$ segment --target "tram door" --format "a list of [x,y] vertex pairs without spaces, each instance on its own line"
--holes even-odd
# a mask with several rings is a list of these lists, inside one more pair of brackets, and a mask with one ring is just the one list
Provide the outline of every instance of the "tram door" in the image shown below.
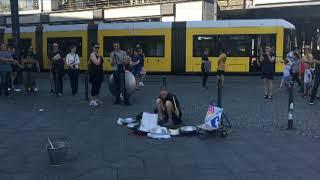
[[258,62],[259,62],[261,53],[265,50],[265,46],[268,45],[270,45],[273,51],[273,54],[276,54],[276,35],[274,34],[264,34],[262,35],[255,35],[251,40],[251,53],[250,60],[249,65],[250,63],[250,69],[249,67],[250,72],[259,72],[261,71],[261,67]]

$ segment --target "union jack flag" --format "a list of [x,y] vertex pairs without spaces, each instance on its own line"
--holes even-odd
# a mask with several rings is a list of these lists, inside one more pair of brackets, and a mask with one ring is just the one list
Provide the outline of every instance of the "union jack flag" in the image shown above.
[[213,114],[215,111],[215,107],[214,106],[210,104],[208,108],[207,114]]

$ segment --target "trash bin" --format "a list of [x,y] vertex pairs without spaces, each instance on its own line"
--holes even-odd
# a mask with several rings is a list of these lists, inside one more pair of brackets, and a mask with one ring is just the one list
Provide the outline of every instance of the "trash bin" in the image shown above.
[[64,142],[57,142],[53,143],[53,149],[52,147],[49,143],[46,147],[46,148],[48,152],[49,160],[51,165],[56,166],[62,165],[63,163],[66,159],[67,149]]

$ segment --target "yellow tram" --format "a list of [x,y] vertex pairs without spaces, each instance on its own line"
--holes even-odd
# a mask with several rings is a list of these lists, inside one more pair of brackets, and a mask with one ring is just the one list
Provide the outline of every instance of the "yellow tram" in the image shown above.
[[48,54],[52,49],[52,44],[55,42],[59,44],[59,48],[65,56],[69,51],[70,46],[72,45],[76,45],[77,47],[77,53],[79,54],[80,60],[80,69],[83,70],[87,69],[88,50],[87,49],[87,25],[85,24],[78,24],[74,25],[45,25],[43,28],[43,35],[42,39],[43,39],[42,43],[43,51],[43,66],[44,70],[49,68]]
[[227,53],[226,72],[247,72],[258,71],[257,62],[261,50],[267,44],[272,46],[277,60],[275,68],[276,72],[281,72],[283,69],[283,63],[282,61],[286,53],[293,48],[294,32],[295,27],[285,20],[273,19],[266,19],[262,20],[233,20],[211,21],[191,22],[187,22],[186,27],[186,72],[199,72],[201,64],[201,54],[205,48],[209,48],[209,59],[213,61],[211,70],[216,71],[217,67],[217,58],[219,55],[219,49],[223,49]]
[[[122,49],[125,50],[132,48],[136,48],[137,45],[141,46],[144,52],[145,56],[145,60],[144,65],[147,70],[153,72],[171,72],[171,27],[172,23],[162,22],[146,22],[141,23],[123,23],[103,24],[99,24],[98,32],[98,36],[99,44],[103,45],[100,50],[106,60],[109,60],[109,56],[112,49],[112,43],[116,41],[120,43]],[[111,67],[109,63],[105,63],[105,70],[111,70]]]
[[[51,51],[51,46],[53,42],[59,43],[61,51],[66,55],[69,51],[69,45],[76,45],[81,62],[80,67],[82,71],[87,69],[87,63],[91,48],[93,42],[99,42],[101,48],[100,52],[108,62],[113,42],[115,41],[119,42],[123,50],[134,48],[138,45],[142,48],[145,54],[145,68],[149,72],[183,73],[195,73],[200,72],[201,58],[204,49],[210,49],[209,58],[212,62],[212,72],[216,72],[218,53],[220,49],[224,49],[228,55],[226,67],[226,73],[247,73],[259,71],[257,64],[260,52],[267,43],[272,46],[277,59],[275,67],[276,72],[281,72],[283,68],[283,57],[296,46],[295,37],[295,27],[290,23],[281,19],[264,19],[262,20],[228,20],[206,21],[174,22],[145,22],[123,23],[78,24],[62,25],[44,25],[40,27],[21,27],[22,47],[29,46],[38,47],[36,52],[41,55],[42,69],[48,69],[48,52]],[[6,28],[4,32],[4,42],[10,41],[11,35],[10,29]],[[106,62],[103,67],[107,71],[111,70],[110,64]]]
[[[36,26],[31,26],[29,27],[21,27],[20,30],[20,37],[22,52],[26,51],[31,45],[32,46],[35,53],[36,51]],[[12,29],[10,28],[5,28],[3,38],[4,39],[4,43],[11,45],[13,45],[12,40]]]

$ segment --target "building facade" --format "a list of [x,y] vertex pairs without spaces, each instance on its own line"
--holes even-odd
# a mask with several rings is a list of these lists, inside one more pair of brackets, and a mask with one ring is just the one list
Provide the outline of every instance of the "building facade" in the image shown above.
[[[217,19],[218,7],[216,0],[133,0],[23,0],[19,1],[20,24],[24,25],[45,24],[86,23],[99,22],[135,21],[190,21],[213,20]],[[0,0],[0,25],[11,26],[10,7],[8,0]]]
[[253,0],[251,5],[245,8],[241,8],[229,10],[222,11],[219,18],[224,19],[264,19],[273,18],[284,19],[290,22],[295,25],[296,29],[297,43],[298,48],[302,48],[306,44],[313,46],[313,50],[320,47],[320,10],[320,0]]

